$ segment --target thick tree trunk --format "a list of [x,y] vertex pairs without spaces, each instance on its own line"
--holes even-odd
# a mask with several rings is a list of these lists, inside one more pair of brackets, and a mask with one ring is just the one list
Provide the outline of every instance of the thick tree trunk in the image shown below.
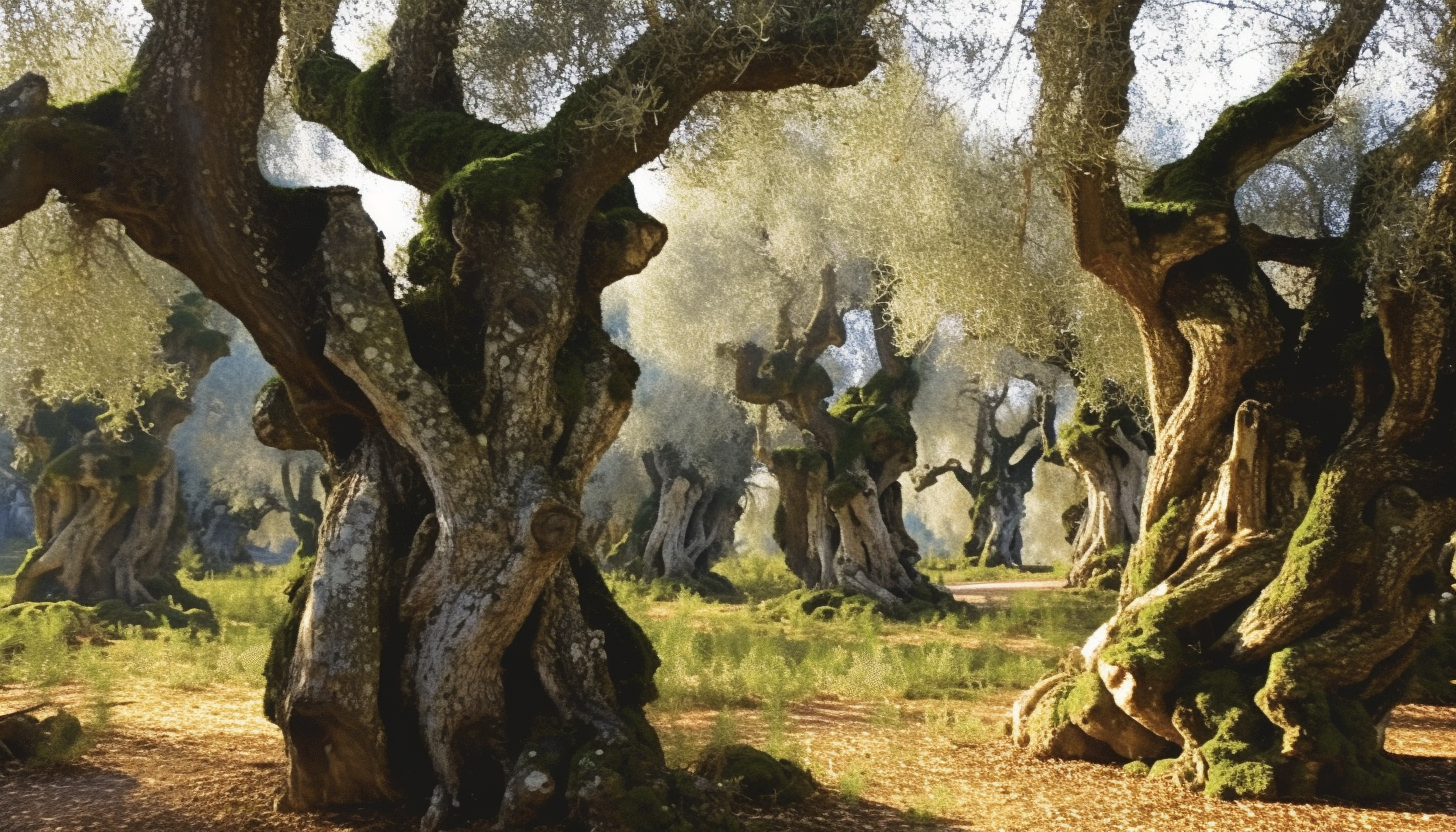
[[838,525],[827,504],[828,463],[822,453],[808,448],[777,449],[768,458],[768,468],[779,486],[779,500],[774,519],[774,539],[784,553],[787,566],[808,588],[826,588],[840,585],[835,566],[835,553],[838,547]]
[[775,515],[775,534],[790,569],[810,587],[836,587],[866,595],[892,607],[912,599],[950,600],[915,569],[919,548],[904,528],[899,477],[914,467],[916,437],[908,416],[919,386],[910,361],[896,353],[893,330],[880,303],[870,308],[881,369],[861,388],[850,387],[829,407],[824,402],[834,391],[828,375],[816,362],[828,346],[844,344],[845,329],[841,313],[835,308],[836,276],[833,266],[824,269],[818,308],[803,334],[784,333],[785,340],[773,354],[753,343],[736,348],[736,395],[748,404],[776,405],[786,420],[798,427],[815,447],[780,449],[770,454],[761,446],[765,427],[760,424],[758,456],[780,482],[780,503]]
[[[881,501],[881,495],[862,463],[839,475],[827,496],[841,536],[834,560],[834,568],[838,586],[874,598],[882,603],[893,606],[910,597],[916,582],[902,560],[901,542],[891,532]],[[898,488],[894,502],[898,504]],[[895,526],[902,526],[896,517]]]
[[[656,660],[638,628],[615,606],[590,561],[575,551],[580,488],[626,414],[628,401],[616,395],[632,365],[599,333],[578,354],[585,410],[565,413],[552,385],[506,383],[481,434],[453,413],[442,390],[412,363],[401,318],[384,287],[371,225],[354,202],[340,200],[324,236],[332,309],[326,351],[377,406],[390,435],[370,434],[336,470],[311,581],[295,597],[296,616],[281,635],[271,664],[270,709],[289,745],[290,779],[282,806],[299,808],[390,799],[426,787],[431,793],[423,828],[435,829],[449,817],[493,816],[504,826],[550,818],[590,818],[605,828],[631,828],[641,812],[712,823],[716,811],[694,784],[668,772],[641,708],[652,695],[650,676]],[[574,284],[572,257],[526,212],[477,245],[492,252],[490,284],[510,298],[513,285],[531,293],[488,324],[503,331],[486,340],[487,362],[495,366],[510,348],[509,363],[550,379],[556,365],[550,339],[565,339],[573,326],[600,327],[568,313]]]
[[1021,525],[1025,515],[1025,499],[1033,485],[1033,470],[1040,456],[1039,446],[1028,450],[1022,459],[1001,468],[988,494],[976,507],[973,529],[985,525],[985,541],[980,551],[968,556],[979,565],[991,567],[998,566],[1021,567],[1023,543]]
[[289,522],[297,541],[296,558],[312,558],[318,553],[318,540],[323,517],[323,506],[314,495],[316,484],[327,490],[327,479],[321,476],[321,470],[317,464],[307,463],[299,466],[298,483],[294,483],[291,463],[286,459],[281,463],[280,478],[283,494],[282,508],[287,512]]
[[1061,438],[1059,449],[1062,459],[1081,479],[1088,499],[1072,540],[1073,557],[1068,579],[1068,586],[1114,589],[1119,587],[1129,548],[1140,536],[1140,509],[1150,456],[1145,438],[1140,431],[1130,437],[1122,426],[1123,422],[1105,424],[1092,418],[1094,414],[1079,412],[1078,417]]
[[[38,476],[33,493],[36,547],[18,571],[11,603],[64,599],[90,604],[116,598],[134,607],[170,597],[188,607],[199,603],[177,583],[178,555],[187,535],[175,456],[165,443],[172,430],[191,412],[190,401],[167,388],[149,397],[134,418],[134,424],[117,437],[104,436],[95,426],[94,407],[65,402],[54,409],[37,401],[29,418],[16,429]],[[170,317],[171,328],[162,340],[163,359],[187,367],[191,385],[201,380],[214,362],[228,353],[226,337],[202,324],[207,304],[196,295],[181,300]],[[89,430],[77,438],[76,423],[91,422]]]
[[[320,551],[269,658],[269,710],[283,728],[291,765],[284,807],[311,808],[403,794],[429,801],[422,825],[432,831],[451,818],[494,817],[503,828],[562,824],[606,830],[726,827],[710,784],[668,769],[641,707],[654,696],[652,650],[576,547],[582,485],[626,419],[638,368],[601,327],[600,292],[646,265],[666,240],[663,225],[637,210],[627,175],[659,155],[697,102],[714,93],[856,83],[874,68],[879,54],[865,27],[877,3],[832,4],[832,14],[773,14],[761,26],[737,27],[717,12],[680,14],[643,30],[611,71],[584,83],[545,129],[522,134],[469,116],[453,96],[452,59],[466,3],[448,0],[400,2],[387,60],[363,71],[331,51],[336,3],[191,1],[147,3],[153,20],[126,86],[70,108],[51,107],[46,80],[30,74],[0,93],[0,225],[38,209],[53,188],[83,212],[119,220],[142,249],[174,266],[242,321],[283,381],[259,396],[254,428],[276,448],[319,450],[331,470]],[[432,195],[408,257],[413,291],[396,298],[376,230],[351,189],[281,189],[264,181],[256,158],[265,87],[278,59],[281,14],[289,16],[286,69],[300,116],[330,128],[367,167]],[[615,105],[651,88],[656,104],[635,115]]]
[[[1448,139],[1456,125],[1456,76],[1441,77],[1429,103],[1386,143],[1359,157],[1344,236],[1320,239],[1283,237],[1240,222],[1234,193],[1251,174],[1328,124],[1328,109],[1385,6],[1359,0],[1339,4],[1327,25],[1269,90],[1227,109],[1189,155],[1153,173],[1135,206],[1121,200],[1116,162],[1097,151],[1126,124],[1137,3],[1108,6],[1067,0],[1043,12],[1035,44],[1044,62],[1063,62],[1042,90],[1047,103],[1075,97],[1088,108],[1064,172],[1081,262],[1127,302],[1142,333],[1158,452],[1149,471],[1140,531],[1123,577],[1119,610],[1057,674],[1024,693],[1014,709],[1014,736],[1039,755],[1167,758],[1153,767],[1213,796],[1266,798],[1327,793],[1350,799],[1387,798],[1401,789],[1402,767],[1383,753],[1383,729],[1431,627],[1429,613],[1450,581],[1442,550],[1456,526],[1456,451],[1449,425],[1456,413],[1451,256],[1456,217],[1456,166]],[[1303,311],[1289,308],[1257,263],[1266,259],[1311,269],[1313,296]],[[1074,55],[1057,54],[1068,36],[1096,45]],[[1420,186],[1433,165],[1439,174],[1432,190]]]
[[641,545],[642,576],[651,579],[664,578],[689,587],[696,586],[709,595],[732,595],[735,591],[725,579],[710,574],[711,566],[732,551],[736,524],[742,513],[742,500],[747,487],[745,480],[727,484],[712,482],[691,466],[683,463],[680,454],[669,446],[644,454],[643,462],[657,491],[654,501],[655,518]]

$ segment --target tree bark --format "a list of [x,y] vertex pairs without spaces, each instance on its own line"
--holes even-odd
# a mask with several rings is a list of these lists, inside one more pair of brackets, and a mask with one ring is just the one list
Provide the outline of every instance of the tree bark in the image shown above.
[[[33,492],[36,546],[18,571],[11,603],[69,599],[89,605],[116,598],[134,607],[168,598],[191,609],[200,603],[178,583],[179,553],[186,535],[175,455],[166,445],[167,436],[191,411],[190,400],[169,388],[150,396],[119,435],[103,435],[96,424],[97,407],[70,401],[53,407],[37,400],[26,420],[17,427],[17,436],[27,449],[30,469],[38,473]],[[162,359],[187,367],[189,384],[200,381],[214,362],[228,353],[226,337],[202,324],[206,303],[195,295],[181,299],[170,317],[170,328],[162,340]]]
[[737,521],[741,517],[747,486],[745,479],[726,484],[713,482],[683,460],[679,451],[668,444],[643,454],[642,461],[655,490],[644,503],[627,537],[608,560],[612,567],[630,569],[648,580],[665,579],[709,597],[736,598],[738,592],[727,579],[710,571],[712,566],[732,551]]
[[774,539],[785,555],[786,565],[808,588],[827,588],[839,585],[834,563],[838,530],[837,522],[829,510],[825,492],[828,484],[828,461],[820,451],[804,448],[778,449],[766,455],[768,469],[778,484],[779,500],[774,519]]
[[[1082,263],[1126,299],[1142,326],[1159,452],[1149,471],[1139,539],[1131,550],[1118,610],[1064,670],[1025,693],[1013,708],[1015,739],[1038,755],[1168,759],[1154,768],[1212,796],[1265,798],[1331,793],[1347,799],[1385,798],[1401,790],[1402,767],[1382,752],[1383,730],[1431,626],[1428,615],[1451,578],[1441,570],[1441,551],[1456,525],[1452,433],[1444,427],[1456,413],[1456,376],[1451,369],[1453,276],[1449,263],[1456,189],[1448,141],[1456,122],[1456,80],[1443,78],[1431,104],[1390,141],[1361,157],[1347,231],[1315,265],[1314,299],[1302,313],[1285,305],[1255,260],[1272,254],[1266,234],[1241,235],[1232,195],[1249,173],[1327,124],[1326,110],[1384,4],[1354,1],[1339,4],[1329,26],[1268,92],[1228,109],[1189,156],[1152,174],[1136,207],[1122,204],[1112,161],[1069,163],[1066,171]],[[1093,44],[1056,83],[1085,88],[1083,100],[1113,103],[1090,117],[1100,131],[1122,129],[1131,74],[1129,33],[1136,8],[1074,10],[1075,1],[1043,14],[1041,26],[1094,27],[1081,33]],[[1418,205],[1425,216],[1401,248],[1419,255],[1395,275],[1370,257],[1377,235],[1404,203]],[[1441,171],[1433,197],[1421,197],[1416,184],[1434,163]]]
[[207,499],[189,507],[187,519],[191,540],[199,555],[202,569],[206,572],[225,574],[236,566],[251,563],[252,559],[246,548],[246,538],[260,526],[266,516],[278,508],[270,502],[235,509],[224,499]]
[[1009,384],[982,391],[975,420],[974,455],[968,467],[955,458],[926,471],[916,479],[916,491],[922,491],[934,485],[945,473],[950,473],[973,499],[969,514],[970,528],[961,552],[973,565],[1021,567],[1023,542],[1021,523],[1025,516],[1025,498],[1033,486],[1033,473],[1056,419],[1053,393],[1044,392],[1039,395],[1026,421],[1010,436],[1003,435],[997,426],[997,415],[1008,396]]
[[1073,556],[1068,578],[1068,586],[1118,589],[1130,546],[1136,543],[1140,535],[1140,510],[1150,457],[1151,439],[1131,421],[1130,415],[1113,419],[1080,407],[1076,417],[1060,437],[1058,447],[1061,458],[1081,479],[1087,495],[1085,508],[1072,540]]

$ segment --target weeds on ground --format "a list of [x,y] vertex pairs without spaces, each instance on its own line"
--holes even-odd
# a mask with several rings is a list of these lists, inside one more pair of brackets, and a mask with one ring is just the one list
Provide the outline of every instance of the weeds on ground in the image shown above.
[[[262,670],[275,624],[287,613],[288,603],[283,591],[293,574],[288,567],[273,569],[240,569],[229,575],[197,581],[182,577],[184,587],[210,601],[220,628],[215,635],[193,629],[150,629],[121,625],[103,631],[94,629],[58,604],[38,615],[0,615],[0,684],[22,684],[45,692],[63,685],[78,685],[92,708],[92,722],[105,720],[107,704],[116,685],[127,680],[153,680],[171,688],[190,690],[221,683],[262,687]],[[8,597],[14,579],[0,580],[0,593]]]
[[759,602],[782,595],[803,587],[803,583],[788,568],[782,555],[771,555],[760,552],[753,552],[732,556],[714,565],[713,571],[730,580],[750,602]]

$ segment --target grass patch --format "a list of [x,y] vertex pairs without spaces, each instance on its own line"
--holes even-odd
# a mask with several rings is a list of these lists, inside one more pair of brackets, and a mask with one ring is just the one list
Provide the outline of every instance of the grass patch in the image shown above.
[[[282,593],[292,574],[286,566],[278,569],[238,570],[227,576],[197,581],[182,577],[185,588],[211,601],[219,626],[217,635],[191,630],[146,629],[122,626],[114,633],[121,638],[77,637],[71,622],[59,615],[0,616],[0,684],[19,684],[45,692],[61,685],[79,685],[87,699],[102,708],[115,684],[130,679],[155,681],[173,689],[192,690],[223,682],[259,688],[274,625],[287,612],[287,600]],[[13,585],[13,578],[0,579],[0,593],[7,597]]]
[[803,583],[787,567],[783,557],[755,552],[732,556],[714,565],[713,571],[730,580],[749,601],[758,602],[781,596],[804,587]]
[[1031,566],[1020,569],[1004,566],[989,567],[974,565],[965,557],[930,557],[921,558],[916,567],[933,581],[942,584],[965,583],[985,583],[1011,581],[1053,580],[1066,578],[1070,567],[1068,563],[1062,562],[1049,566]]
[[645,629],[664,662],[655,679],[662,698],[658,706],[669,710],[741,707],[775,707],[830,696],[855,701],[930,699],[975,699],[987,691],[1020,689],[1035,682],[1072,646],[1080,642],[1107,618],[1116,602],[1114,592],[1014,592],[1007,604],[930,624],[892,622],[866,608],[827,619],[770,603],[755,605],[714,604],[686,595],[665,603],[654,598],[649,585],[615,579],[611,583],[618,600]]

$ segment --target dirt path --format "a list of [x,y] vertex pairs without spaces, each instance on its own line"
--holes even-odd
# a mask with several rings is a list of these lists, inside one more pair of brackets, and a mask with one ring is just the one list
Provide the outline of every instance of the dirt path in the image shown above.
[[[1413,769],[1412,791],[1389,806],[1362,808],[1323,802],[1299,804],[1229,804],[1189,795],[1166,782],[1150,782],[1109,766],[1029,760],[1000,736],[960,744],[929,729],[915,702],[896,706],[820,701],[791,709],[788,735],[801,747],[822,781],[835,786],[861,778],[857,800],[832,791],[792,811],[750,813],[756,832],[940,829],[991,830],[1138,830],[1170,832],[1216,829],[1267,832],[1455,830],[1456,821],[1456,708],[1407,707],[1400,709],[1390,729],[1389,748]],[[116,692],[111,724],[80,764],[0,778],[0,829],[4,832],[70,832],[83,830],[263,832],[402,832],[415,829],[416,819],[403,813],[284,815],[270,810],[285,770],[278,732],[259,715],[258,690],[217,688],[192,692],[127,687]],[[664,731],[708,733],[713,713],[658,717]],[[33,692],[0,688],[0,711],[36,701]],[[992,720],[1004,711],[1005,702],[996,700],[966,705]],[[742,726],[745,740],[764,742],[764,727],[754,717]],[[87,712],[63,690],[51,700]]]
[[973,603],[986,603],[992,601],[1004,601],[1012,592],[1021,590],[1044,591],[1060,589],[1066,586],[1065,579],[1047,580],[991,582],[946,584],[945,589],[949,590],[956,599]]

